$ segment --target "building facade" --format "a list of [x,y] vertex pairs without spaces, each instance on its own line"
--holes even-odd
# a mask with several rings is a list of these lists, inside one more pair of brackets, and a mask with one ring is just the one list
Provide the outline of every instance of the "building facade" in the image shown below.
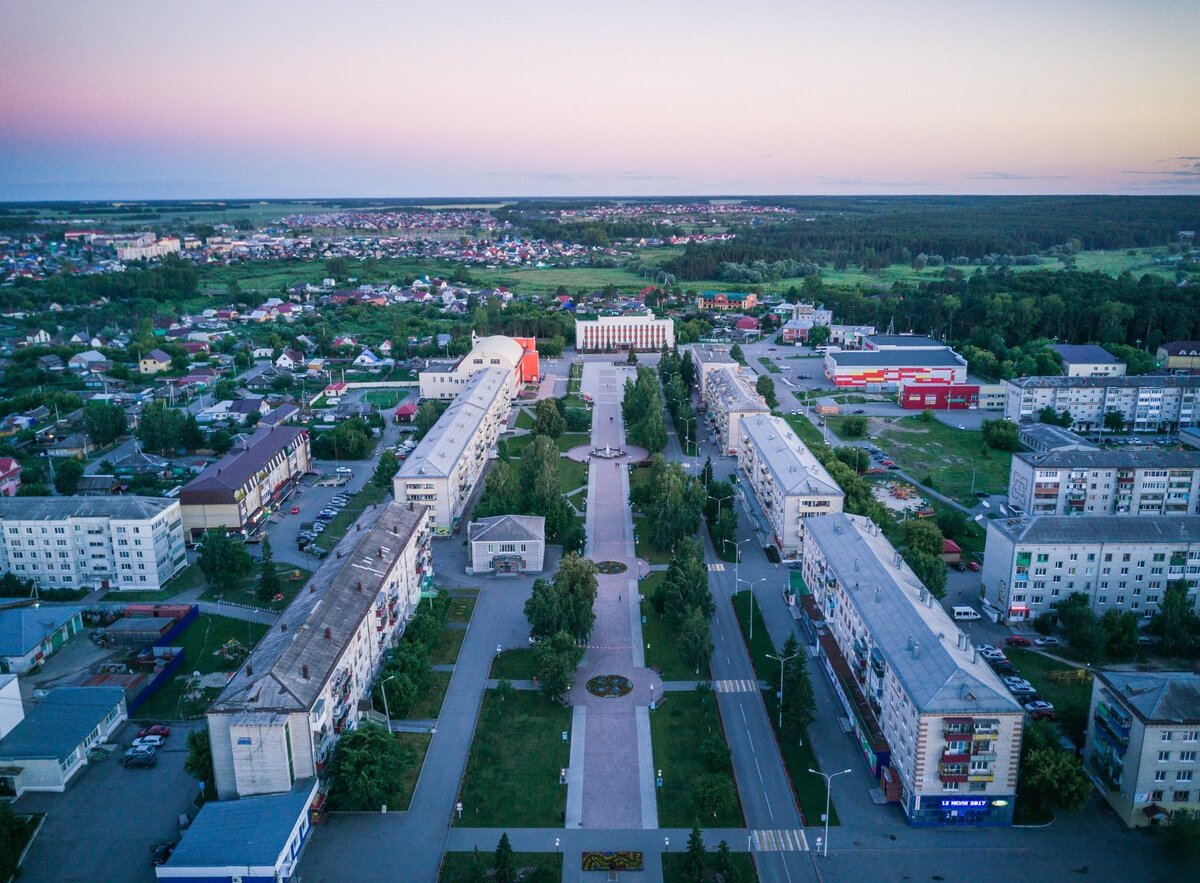
[[1193,515],[1200,514],[1200,451],[1146,451],[1096,450],[1040,453],[1021,452],[1013,456],[1010,469],[1008,501],[1029,515]]
[[577,352],[598,352],[619,351],[632,349],[636,351],[658,351],[665,347],[673,348],[675,344],[673,319],[657,319],[650,310],[643,314],[633,314],[617,316],[602,316],[595,319],[576,319],[576,345]]
[[1114,377],[1029,377],[1006,381],[1005,418],[1016,422],[1034,420],[1043,408],[1049,407],[1058,412],[1068,411],[1073,419],[1073,428],[1081,432],[1103,430],[1105,414],[1112,412],[1120,414],[1126,431],[1137,432],[1173,431],[1183,427],[1196,425],[1200,412],[1197,401],[1200,390],[1200,375],[1175,376],[1167,375],[1139,375]]
[[1049,347],[1062,358],[1064,375],[1072,377],[1105,377],[1124,376],[1126,372],[1126,364],[1098,345],[1080,345],[1056,344]]
[[476,574],[499,573],[503,574],[540,573],[544,566],[545,542],[545,518],[540,516],[520,515],[501,515],[472,521],[468,526],[468,540],[471,556],[471,565],[468,573]]
[[750,376],[735,368],[722,367],[712,371],[704,382],[705,396],[702,400],[713,431],[717,434],[722,450],[728,455],[736,455],[741,447],[741,419],[760,415],[770,415],[770,409],[756,390]]
[[976,409],[980,407],[979,395],[981,387],[968,384],[954,385],[902,382],[899,387],[898,396],[899,403],[904,409],[927,410],[949,410]]
[[42,588],[77,588],[155,591],[187,566],[180,503],[167,498],[120,496],[110,497],[0,497],[0,571],[9,571],[24,579],[32,579]]
[[981,590],[981,597],[1001,621],[1018,622],[1033,619],[1076,592],[1086,595],[1098,616],[1109,610],[1132,611],[1145,618],[1157,612],[1169,582],[1187,581],[1190,607],[1197,609],[1196,583],[1200,580],[1200,516],[1146,516],[1114,515],[1083,518],[1068,516],[1023,517],[988,521]]
[[1200,372],[1200,341],[1180,340],[1163,344],[1158,347],[1156,353],[1156,358],[1160,366],[1169,372],[1185,374]]
[[361,701],[368,698],[387,651],[396,644],[424,591],[432,591],[430,539],[425,508],[392,502],[364,514],[360,530],[349,533],[313,576],[307,588],[285,610],[233,677],[207,714],[216,785],[220,799],[287,792],[300,780],[314,778],[322,771],[340,734],[358,724]]
[[1095,671],[1085,747],[1085,763],[1101,793],[1124,823],[1131,827],[1165,823],[1176,810],[1196,811],[1200,798],[1200,674],[1168,671],[1158,672]]
[[538,382],[540,368],[535,339],[494,336],[479,338],[472,336],[472,350],[455,363],[431,363],[419,373],[420,398],[453,399],[474,374],[486,368],[509,370],[514,396],[523,383]]
[[448,534],[457,526],[471,497],[483,476],[492,450],[507,421],[513,390],[510,370],[503,368],[486,368],[471,376],[444,413],[402,464],[393,481],[395,500],[428,506],[428,516],[437,534]]
[[724,311],[735,310],[742,311],[754,308],[758,303],[758,296],[755,292],[743,293],[735,293],[704,291],[697,296],[696,306],[700,310]]
[[191,540],[196,540],[208,529],[221,528],[247,536],[256,532],[293,492],[302,476],[314,470],[308,429],[294,426],[273,425],[259,429],[245,442],[237,445],[222,458],[209,466],[181,489],[179,498],[182,508],[184,529]]
[[812,596],[802,605],[808,618],[810,640],[815,629],[819,657],[853,728],[853,733],[887,800],[901,804],[910,825],[997,826],[1012,824],[1024,712],[998,678],[873,522],[864,517],[842,513],[803,520],[802,577]]
[[774,542],[786,558],[799,554],[802,543],[802,520],[807,517],[842,512],[845,493],[783,418],[761,414],[741,420],[738,466],[753,490],[760,507],[774,529]]
[[707,394],[706,385],[707,377],[714,371],[720,368],[727,368],[737,371],[741,365],[730,355],[731,350],[730,346],[709,344],[693,344],[689,348],[696,371],[696,385],[701,399],[705,399]]
[[946,346],[935,349],[906,348],[868,351],[833,350],[827,353],[824,360],[825,375],[838,387],[858,388],[883,391],[896,390],[902,385],[910,387],[923,384],[958,386],[965,384],[967,379],[967,364],[963,358]]

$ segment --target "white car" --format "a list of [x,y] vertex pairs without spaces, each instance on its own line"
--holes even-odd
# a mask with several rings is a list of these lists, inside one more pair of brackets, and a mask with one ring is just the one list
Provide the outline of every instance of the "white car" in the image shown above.
[[1055,637],[1040,637],[1034,640],[1035,645],[1040,646],[1061,646],[1061,641]]
[[141,748],[152,748],[156,749],[165,743],[165,737],[158,735],[152,735],[134,739],[131,746],[136,749]]

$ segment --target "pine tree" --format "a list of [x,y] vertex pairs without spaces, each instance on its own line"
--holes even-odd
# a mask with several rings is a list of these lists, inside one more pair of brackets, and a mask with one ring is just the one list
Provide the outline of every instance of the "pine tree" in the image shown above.
[[280,578],[275,566],[269,538],[264,538],[262,549],[260,582],[257,594],[259,599],[264,602],[270,602],[279,594],[282,586]]
[[501,837],[496,849],[493,867],[494,873],[494,878],[497,883],[513,883],[516,878],[516,873],[513,850],[506,832]]
[[691,883],[703,883],[706,875],[706,858],[705,847],[702,834],[698,826],[692,828],[687,844],[685,871],[687,880]]

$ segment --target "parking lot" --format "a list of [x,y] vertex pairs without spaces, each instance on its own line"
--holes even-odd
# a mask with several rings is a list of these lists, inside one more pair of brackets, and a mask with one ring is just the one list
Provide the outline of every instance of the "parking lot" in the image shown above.
[[121,756],[136,735],[137,727],[127,722],[115,734],[121,750],[82,769],[64,793],[26,793],[13,806],[18,813],[46,813],[46,820],[22,864],[22,881],[77,881],[87,883],[101,879],[109,883],[146,883],[155,879],[151,857],[154,846],[179,840],[178,816],[188,811],[193,817],[197,810],[193,801],[198,792],[198,784],[184,772],[188,726],[175,727],[165,746],[158,751],[156,767],[127,769],[121,766]]

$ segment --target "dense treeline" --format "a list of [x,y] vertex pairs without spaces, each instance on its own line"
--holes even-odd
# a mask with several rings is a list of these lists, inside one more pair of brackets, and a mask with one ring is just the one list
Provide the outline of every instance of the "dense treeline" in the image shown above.
[[995,255],[1030,256],[1060,248],[1068,252],[1081,249],[1111,249],[1162,245],[1175,241],[1180,230],[1194,230],[1200,221],[1200,197],[899,197],[775,201],[796,206],[798,214],[792,222],[735,228],[736,240],[713,244],[690,244],[682,255],[662,267],[682,280],[718,278],[723,264],[749,265],[787,260],[858,265],[872,270],[895,263],[909,263],[920,254],[944,256],[946,261],[964,258],[975,263]]

